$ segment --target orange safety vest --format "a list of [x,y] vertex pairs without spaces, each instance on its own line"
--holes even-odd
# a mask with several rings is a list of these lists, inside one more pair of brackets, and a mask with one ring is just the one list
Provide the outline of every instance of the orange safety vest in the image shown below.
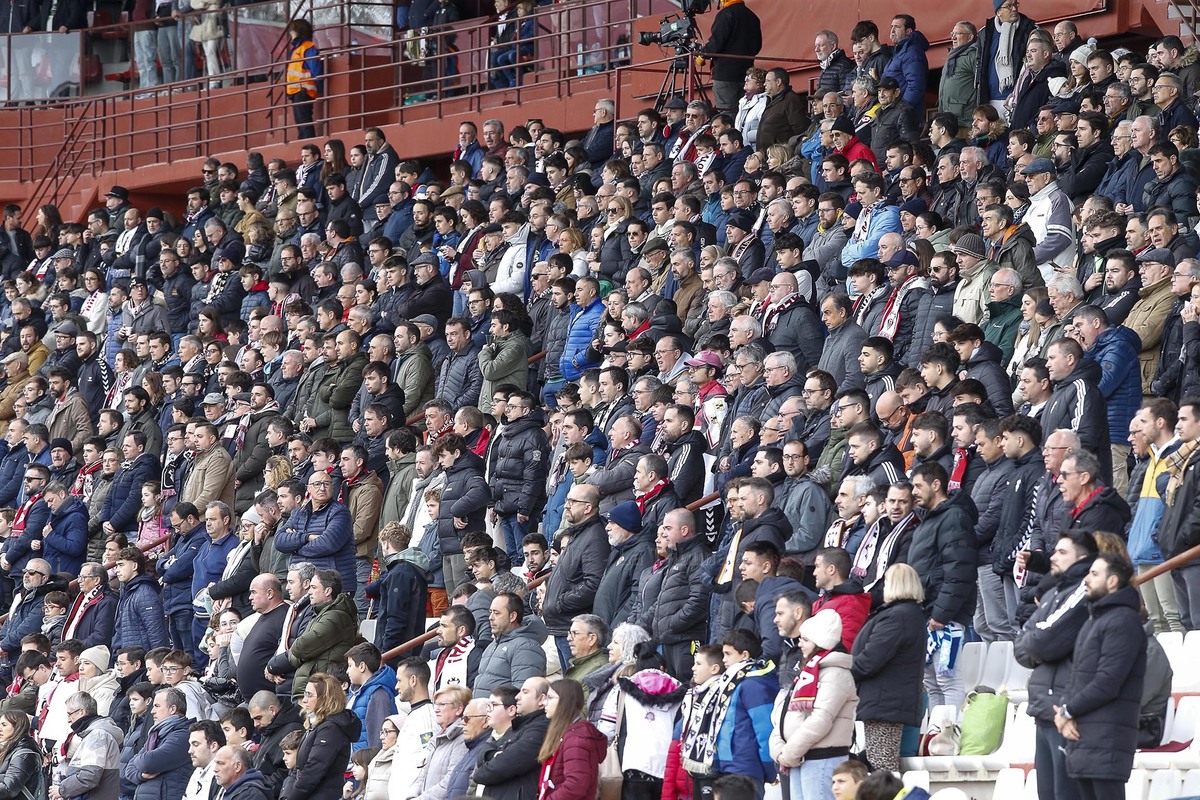
[[304,91],[314,100],[318,95],[316,84],[311,74],[304,64],[305,60],[305,52],[311,47],[315,47],[315,43],[311,41],[304,41],[294,48],[288,64],[286,76],[286,95],[294,95]]

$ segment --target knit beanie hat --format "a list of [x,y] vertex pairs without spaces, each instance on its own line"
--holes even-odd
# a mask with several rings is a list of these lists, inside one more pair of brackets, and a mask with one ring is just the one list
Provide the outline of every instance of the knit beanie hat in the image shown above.
[[800,628],[800,636],[814,643],[822,650],[831,650],[841,641],[842,633],[842,621],[840,616],[834,609],[823,609],[804,622]]
[[110,651],[105,645],[98,645],[83,650],[80,656],[80,660],[89,662],[95,665],[101,674],[109,669],[110,661]]

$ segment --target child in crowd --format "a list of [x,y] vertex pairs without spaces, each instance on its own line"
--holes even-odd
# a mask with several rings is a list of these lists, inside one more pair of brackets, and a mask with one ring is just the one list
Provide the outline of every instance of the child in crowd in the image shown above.
[[427,489],[424,493],[423,501],[430,520],[425,526],[417,545],[427,559],[429,566],[428,599],[427,616],[440,616],[449,605],[446,587],[443,559],[437,528],[437,522],[440,512],[441,487]]
[[379,748],[368,747],[354,752],[350,759],[350,771],[353,778],[345,783],[343,789],[343,800],[360,800],[364,796],[367,783],[368,769],[370,762],[379,751]]
[[285,766],[289,773],[283,782],[280,792],[280,796],[290,796],[297,774],[296,770],[298,751],[305,734],[305,730],[295,730],[284,736],[280,743],[280,749]]
[[50,641],[51,646],[57,645],[61,640],[61,636],[65,622],[70,599],[66,593],[61,591],[52,591],[47,593],[43,601],[44,615],[41,630]]
[[258,746],[251,738],[254,728],[254,724],[249,712],[246,708],[238,706],[223,713],[220,718],[221,728],[225,732],[226,742],[229,746],[241,747],[252,753],[256,751]]
[[848,759],[835,767],[833,771],[832,784],[832,795],[835,800],[856,800],[857,791],[859,786],[868,775],[867,766],[861,761]]
[[[140,548],[144,547],[162,536],[162,497],[160,485],[157,481],[148,481],[141,486],[141,499],[142,505],[139,513],[138,534],[136,543]],[[155,559],[166,552],[168,548],[165,542],[150,549],[143,551],[148,559]]]

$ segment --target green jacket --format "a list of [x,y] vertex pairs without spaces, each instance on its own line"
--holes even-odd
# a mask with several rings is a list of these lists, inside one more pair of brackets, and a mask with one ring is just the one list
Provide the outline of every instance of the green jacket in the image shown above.
[[503,384],[512,384],[524,390],[528,382],[528,359],[531,354],[531,342],[523,333],[517,332],[504,338],[484,345],[479,354],[479,364],[483,380],[481,388],[479,408],[485,413],[489,413],[492,394],[496,387]]
[[343,442],[354,440],[355,434],[348,420],[349,410],[362,384],[362,373],[368,362],[366,355],[359,353],[346,361],[340,362],[326,373],[316,390],[312,406],[312,417],[317,422],[312,434],[314,440],[322,435]]
[[1020,306],[1021,294],[1015,294],[1007,300],[987,303],[987,317],[982,326],[986,340],[1000,348],[1002,352],[1001,366],[1005,368],[1013,356],[1015,341],[1022,318]]
[[402,455],[399,459],[389,459],[388,466],[389,478],[384,496],[379,522],[380,529],[390,522],[403,522],[410,498],[416,473],[415,468],[416,453]]
[[314,616],[308,627],[293,643],[287,654],[289,661],[296,669],[293,681],[292,693],[294,698],[300,698],[310,675],[324,671],[336,665],[344,664],[345,654],[351,647],[363,640],[359,632],[359,623],[357,609],[352,595],[344,593],[328,603],[314,607]]

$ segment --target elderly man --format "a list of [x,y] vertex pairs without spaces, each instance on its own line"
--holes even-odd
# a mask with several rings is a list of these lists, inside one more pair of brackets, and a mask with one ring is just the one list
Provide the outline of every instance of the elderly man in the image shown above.
[[1068,269],[1073,261],[1075,243],[1070,201],[1066,194],[1058,187],[1054,163],[1050,159],[1038,158],[1021,170],[1030,192],[1030,205],[1023,222],[1028,225],[1035,237],[1034,257],[1045,281],[1049,283],[1056,273]]
[[1011,360],[1021,321],[1022,281],[1020,275],[1012,268],[1005,268],[994,271],[988,282],[988,300],[984,317],[980,323],[985,335],[985,340],[997,346],[1001,352],[1001,364],[1006,365]]
[[608,625],[596,614],[581,614],[572,619],[568,637],[568,641],[571,654],[564,677],[583,683],[585,678],[605,665],[608,660],[607,648],[610,634]]
[[270,800],[273,796],[266,779],[259,771],[253,768],[253,755],[242,746],[226,745],[217,751],[213,759],[214,779],[219,789],[217,795],[224,800]]
[[1099,475],[1100,461],[1088,451],[1071,451],[1064,460],[1061,468],[1059,488],[1067,507],[1070,527],[1091,531],[1124,531],[1131,520],[1130,508],[1121,495],[1103,481]]
[[68,719],[79,720],[79,727],[74,733],[79,742],[65,767],[61,764],[49,792],[49,800],[72,800],[76,798],[114,798],[119,793],[121,744],[125,735],[110,717],[98,715],[97,701],[85,691],[71,695],[66,701]]
[[1131,308],[1123,325],[1137,335],[1141,343],[1138,359],[1141,369],[1143,395],[1148,398],[1154,396],[1152,382],[1159,369],[1162,338],[1168,317],[1176,303],[1175,286],[1185,281],[1175,281],[1173,274],[1177,271],[1183,273],[1188,271],[1184,266],[1175,267],[1175,258],[1169,249],[1159,248],[1143,252],[1137,259],[1143,289],[1138,292],[1138,299]]

